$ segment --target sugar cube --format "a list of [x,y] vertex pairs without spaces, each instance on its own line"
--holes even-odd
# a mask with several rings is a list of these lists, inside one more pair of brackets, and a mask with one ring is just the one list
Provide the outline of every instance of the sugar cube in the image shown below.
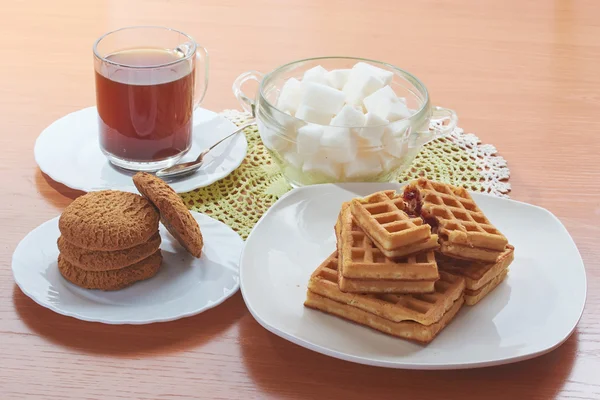
[[311,157],[304,163],[302,168],[303,172],[308,173],[317,174],[321,174],[329,178],[340,179],[342,172],[342,166],[338,163],[333,160],[324,152],[319,152]]
[[273,112],[271,116],[272,116],[273,120],[271,124],[269,124],[271,129],[276,131],[283,135],[292,139],[295,139],[296,134],[296,130],[304,124],[296,118],[295,119],[293,115],[289,110],[284,112]]
[[346,103],[353,105],[358,105],[362,103],[364,98],[370,95],[384,86],[383,81],[367,69],[352,69],[349,75],[347,83],[343,86],[343,91],[346,96]]
[[407,107],[406,104],[398,100],[396,100],[390,104],[390,108],[387,117],[387,119],[391,121],[395,121],[406,118],[410,117],[412,113]]
[[362,104],[357,104],[359,105],[349,105],[352,107],[358,111],[359,111],[364,114],[366,113],[366,110]]
[[378,137],[364,137],[358,136],[358,146],[359,148],[370,147],[381,147],[382,145],[382,137],[376,138]]
[[358,140],[353,135],[350,129],[339,127],[325,127],[321,140],[321,145],[326,148],[322,149],[333,161],[342,163],[351,161],[355,158],[358,147]]
[[371,177],[383,172],[380,159],[377,152],[370,151],[368,152],[359,152],[354,160],[345,164],[344,165],[344,175],[346,178],[353,179],[364,177]]
[[390,130],[386,130],[382,137],[382,141],[384,150],[388,153],[396,157],[401,157],[406,153],[408,146],[408,140],[394,136]]
[[282,88],[277,102],[277,106],[280,110],[295,113],[302,99],[302,88],[303,86],[301,82],[294,78],[289,78],[285,83]]
[[337,70],[332,70],[328,72],[326,77],[329,85],[330,86],[336,89],[342,90],[347,81],[351,70],[349,69],[335,69]]
[[267,127],[263,123],[258,123],[259,131],[260,136],[263,143],[267,148],[274,151],[281,152],[286,150],[292,145],[292,141],[285,137],[279,134],[275,131]]
[[368,112],[378,115],[380,118],[387,119],[393,104],[398,101],[398,99],[392,88],[389,86],[384,86],[363,99],[363,103]]
[[324,129],[322,126],[313,124],[308,124],[298,129],[297,134],[297,149],[299,154],[310,155],[316,153],[319,149],[321,145],[320,141],[324,131]]
[[295,117],[304,120],[304,121],[322,125],[328,125],[333,115],[329,113],[325,113],[320,110],[314,108],[304,104],[301,104],[296,112]]
[[304,157],[293,150],[295,149],[290,149],[282,153],[282,157],[287,163],[296,168],[301,168],[304,162]]
[[401,162],[401,159],[397,157],[393,156],[388,153],[384,151],[380,151],[379,153],[379,157],[382,167],[383,171],[386,172],[391,171],[399,166]]
[[320,112],[331,115],[336,114],[344,107],[345,95],[342,91],[335,89],[323,84],[312,82],[305,82],[302,104],[320,111]]
[[406,120],[398,120],[400,121],[395,121],[388,124],[385,129],[390,132],[390,134],[397,138],[406,139],[412,132],[411,128],[410,121]]
[[335,117],[333,117],[330,123],[331,126],[344,127],[359,127],[364,126],[365,122],[365,115],[355,107],[350,105],[344,105],[343,107]]
[[318,65],[308,70],[304,73],[302,81],[305,83],[308,82],[312,82],[319,83],[324,85],[328,85],[327,76],[328,71],[320,65]]
[[357,134],[363,139],[363,143],[369,146],[380,146],[382,143],[381,139],[387,124],[390,122],[385,119],[381,118],[377,115],[373,113],[367,113],[365,116],[365,127],[360,129]]
[[364,62],[360,62],[354,65],[353,69],[364,69],[372,72],[383,81],[384,85],[388,85],[392,82],[394,74],[392,71],[389,71]]

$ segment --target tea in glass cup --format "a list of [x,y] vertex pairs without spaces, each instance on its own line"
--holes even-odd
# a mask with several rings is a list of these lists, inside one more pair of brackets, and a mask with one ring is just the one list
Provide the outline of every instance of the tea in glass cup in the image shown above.
[[94,46],[96,95],[98,115],[100,147],[111,163],[117,166],[132,170],[154,171],[174,164],[192,147],[193,113],[205,94],[208,76],[207,71],[208,66],[206,50],[196,44],[190,36],[176,30],[160,27],[128,27],[109,33],[98,39]]

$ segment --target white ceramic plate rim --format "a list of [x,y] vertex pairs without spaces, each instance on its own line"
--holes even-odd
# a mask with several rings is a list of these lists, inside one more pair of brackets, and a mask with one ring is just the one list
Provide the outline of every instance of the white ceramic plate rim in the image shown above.
[[[50,127],[59,120],[68,116],[68,115],[85,111],[89,109],[97,109],[94,105],[67,114],[54,121],[45,128],[36,139],[34,146],[34,158],[38,166],[42,172],[50,177],[54,181],[75,190],[86,192],[101,190],[92,188],[86,185],[70,183],[67,179],[61,178],[56,172],[57,170],[47,165],[43,157],[40,156],[40,143],[44,140],[46,140],[45,135],[47,135]],[[199,185],[195,184],[191,184],[190,189],[176,192],[183,193],[208,186],[228,176],[240,166],[245,158],[245,156],[233,162],[231,170],[225,170],[218,173],[211,174],[209,178]],[[218,113],[203,108],[199,108],[194,111],[196,117],[196,112],[200,117],[200,121],[195,121],[194,125],[205,123],[211,119],[219,116]],[[244,154],[247,154],[247,140],[245,135],[239,135],[245,147]],[[184,178],[182,180],[188,179],[193,181],[193,176]],[[233,127],[237,127],[232,123]],[[120,190],[124,190],[122,187]]]
[[[555,344],[521,356],[510,356],[471,362],[449,363],[427,363],[412,362],[408,363],[399,361],[382,361],[354,355],[324,347],[307,340],[281,330],[267,323],[254,308],[248,299],[248,295],[244,286],[244,258],[248,247],[245,246],[241,254],[240,267],[240,289],[245,303],[251,314],[260,325],[270,332],[295,344],[321,354],[351,362],[367,365],[390,368],[401,369],[432,370],[467,369],[487,367],[513,363],[534,358],[550,352],[564,343],[574,332],[583,314],[587,295],[587,278],[583,261],[579,255],[579,261],[583,269],[584,288],[583,297],[583,304],[575,321],[566,334]],[[505,200],[521,204],[538,209],[553,218],[569,237],[572,245],[576,248],[576,244],[560,220],[548,210],[538,206],[510,199]],[[304,190],[319,190],[319,187],[332,186],[333,184],[321,184],[296,188],[280,197],[279,202]],[[349,184],[334,184],[345,189],[365,185],[373,185],[373,192],[381,190],[383,183],[347,183]],[[247,244],[252,239],[255,231],[274,208],[273,205],[258,221],[246,240]],[[481,196],[496,197],[485,193],[474,193]],[[406,184],[397,184],[398,189]],[[345,322],[352,324],[349,320]]]
[[[235,294],[238,290],[240,286],[239,263],[238,264],[238,273],[236,281],[232,288],[223,294],[218,300],[188,312],[176,314],[169,317],[137,319],[113,319],[93,318],[74,312],[70,312],[56,306],[52,303],[41,300],[33,293],[26,289],[26,285],[19,281],[14,270],[14,255],[22,244],[29,236],[33,234],[33,231],[47,224],[52,223],[60,217],[56,217],[43,223],[27,234],[20,242],[14,252],[11,262],[11,268],[14,280],[17,285],[23,293],[37,304],[58,314],[89,322],[97,322],[110,325],[141,325],[162,322],[169,322],[193,316],[218,306]],[[196,218],[199,214],[203,218],[209,218],[230,230],[233,234],[238,235],[232,229],[223,223],[206,215],[192,211]],[[242,242],[242,249],[244,245]]]

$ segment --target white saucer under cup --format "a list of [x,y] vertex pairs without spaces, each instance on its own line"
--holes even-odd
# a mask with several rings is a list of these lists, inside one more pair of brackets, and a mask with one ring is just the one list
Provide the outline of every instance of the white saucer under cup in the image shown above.
[[[110,163],[100,149],[96,107],[90,107],[67,115],[54,122],[42,132],[36,141],[34,151],[36,161],[42,171],[54,180],[71,188],[87,192],[112,189],[138,193],[130,177],[136,172],[117,168]],[[206,161],[198,171],[188,176],[169,181],[170,186],[178,193],[186,192],[209,185],[227,176],[241,164],[247,152],[247,142],[244,134],[238,134],[218,146],[207,155]],[[223,117],[209,110],[199,108],[194,111],[192,147],[180,162],[192,161],[204,150],[236,129],[235,124]]]
[[70,283],[61,276],[57,264],[58,250],[56,242],[60,235],[57,217],[41,225],[28,234],[17,246],[12,259],[12,271],[16,283],[26,295],[42,306],[61,314],[88,321],[110,324],[143,324],[170,321],[194,315],[217,306],[238,291],[239,285],[239,259],[244,244],[241,238],[228,226],[203,214],[192,212],[203,233],[204,244],[202,256],[198,259],[190,255],[161,225],[161,230],[163,263],[157,275],[145,281],[138,282],[127,288],[116,291],[87,290]]
[[476,193],[471,194],[482,210],[515,247],[515,257],[507,277],[496,289],[474,306],[463,306],[453,321],[429,345],[421,345],[389,336],[379,332],[303,306],[310,275],[335,248],[334,225],[343,202],[384,189],[400,189],[400,184],[358,184],[316,185],[295,189],[282,197],[264,214],[247,239],[240,265],[241,290],[248,309],[259,323],[269,331],[303,347],[334,357],[358,363],[393,368],[418,369],[453,369],[491,366],[525,360],[548,352],[562,344],[573,332],[582,314],[586,296],[586,274],[581,257],[572,239],[560,221],[547,210],[520,202]]

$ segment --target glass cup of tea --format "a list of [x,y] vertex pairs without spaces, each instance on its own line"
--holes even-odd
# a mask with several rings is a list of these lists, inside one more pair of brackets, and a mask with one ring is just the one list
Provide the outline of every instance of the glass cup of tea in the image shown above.
[[193,112],[203,99],[208,85],[208,55],[206,49],[198,45],[189,35],[173,29],[150,26],[125,27],[101,36],[93,46],[100,147],[111,163],[122,168],[139,171],[154,171],[174,165],[192,146]]

